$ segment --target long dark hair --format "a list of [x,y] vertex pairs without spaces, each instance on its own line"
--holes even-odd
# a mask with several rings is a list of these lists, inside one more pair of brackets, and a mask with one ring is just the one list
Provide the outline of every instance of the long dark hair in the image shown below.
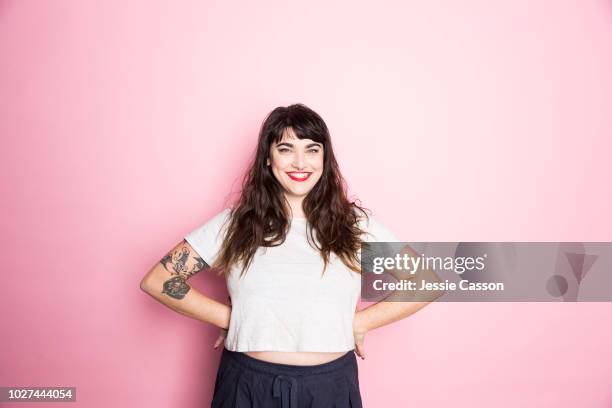
[[261,126],[255,156],[243,179],[240,197],[231,209],[226,234],[218,256],[212,267],[221,269],[227,276],[233,264],[242,263],[241,277],[245,272],[259,247],[278,246],[284,242],[291,217],[289,206],[281,186],[267,164],[271,144],[281,140],[286,129],[290,127],[298,139],[310,139],[323,145],[324,156],[322,175],[304,199],[302,206],[308,223],[308,242],[319,251],[324,261],[323,274],[326,270],[332,251],[351,270],[361,274],[358,252],[360,248],[362,231],[359,226],[360,212],[367,218],[366,210],[347,198],[347,188],[334,155],[328,128],[322,118],[313,110],[302,104],[295,104],[285,107],[277,107],[268,114]]

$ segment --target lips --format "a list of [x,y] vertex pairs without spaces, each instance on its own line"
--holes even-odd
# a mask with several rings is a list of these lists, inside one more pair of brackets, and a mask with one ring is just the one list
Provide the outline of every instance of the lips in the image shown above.
[[287,172],[288,175],[292,180],[301,182],[306,180],[309,178],[312,173],[310,172]]

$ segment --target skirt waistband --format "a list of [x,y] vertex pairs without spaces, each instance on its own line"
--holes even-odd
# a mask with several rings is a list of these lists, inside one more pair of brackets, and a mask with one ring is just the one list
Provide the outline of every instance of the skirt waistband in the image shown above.
[[235,352],[224,348],[222,358],[226,359],[231,362],[239,366],[261,372],[271,374],[282,374],[296,376],[318,374],[337,371],[352,363],[356,363],[356,358],[353,350],[348,351],[342,356],[329,362],[315,365],[294,365],[269,362],[257,359],[248,355],[243,352]]

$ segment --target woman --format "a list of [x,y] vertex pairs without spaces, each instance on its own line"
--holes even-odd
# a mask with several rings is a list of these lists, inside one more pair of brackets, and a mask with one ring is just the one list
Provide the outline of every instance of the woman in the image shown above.
[[[368,331],[410,315],[429,302],[389,303],[380,302],[360,311],[355,311],[361,288],[360,247],[362,241],[398,242],[394,234],[347,198],[346,187],[335,158],[327,126],[319,115],[301,103],[274,109],[263,123],[254,160],[244,179],[240,197],[236,204],[222,211],[191,232],[156,265],[142,281],[141,288],[174,310],[219,327],[222,333],[216,344],[224,343],[215,385],[212,407],[362,407],[355,353],[365,360],[364,337]],[[225,305],[208,298],[189,286],[186,281],[196,273],[210,268],[223,272],[232,304]]]

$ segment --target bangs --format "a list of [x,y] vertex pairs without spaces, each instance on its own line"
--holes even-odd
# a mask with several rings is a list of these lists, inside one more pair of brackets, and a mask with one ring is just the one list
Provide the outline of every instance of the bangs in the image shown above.
[[326,125],[321,117],[315,112],[301,105],[295,105],[289,108],[280,108],[271,119],[270,128],[270,142],[279,143],[282,139],[287,128],[291,128],[298,139],[309,139],[324,145],[328,145],[329,134]]
[[293,130],[293,134],[299,139],[309,139],[315,142],[325,145],[326,139],[324,132],[320,132],[310,127],[302,127],[294,125],[292,126],[287,125],[287,126],[276,129],[273,133],[272,141],[275,143],[278,143],[282,140],[286,130],[287,129],[287,137],[292,138],[293,136],[287,128],[291,128]]

